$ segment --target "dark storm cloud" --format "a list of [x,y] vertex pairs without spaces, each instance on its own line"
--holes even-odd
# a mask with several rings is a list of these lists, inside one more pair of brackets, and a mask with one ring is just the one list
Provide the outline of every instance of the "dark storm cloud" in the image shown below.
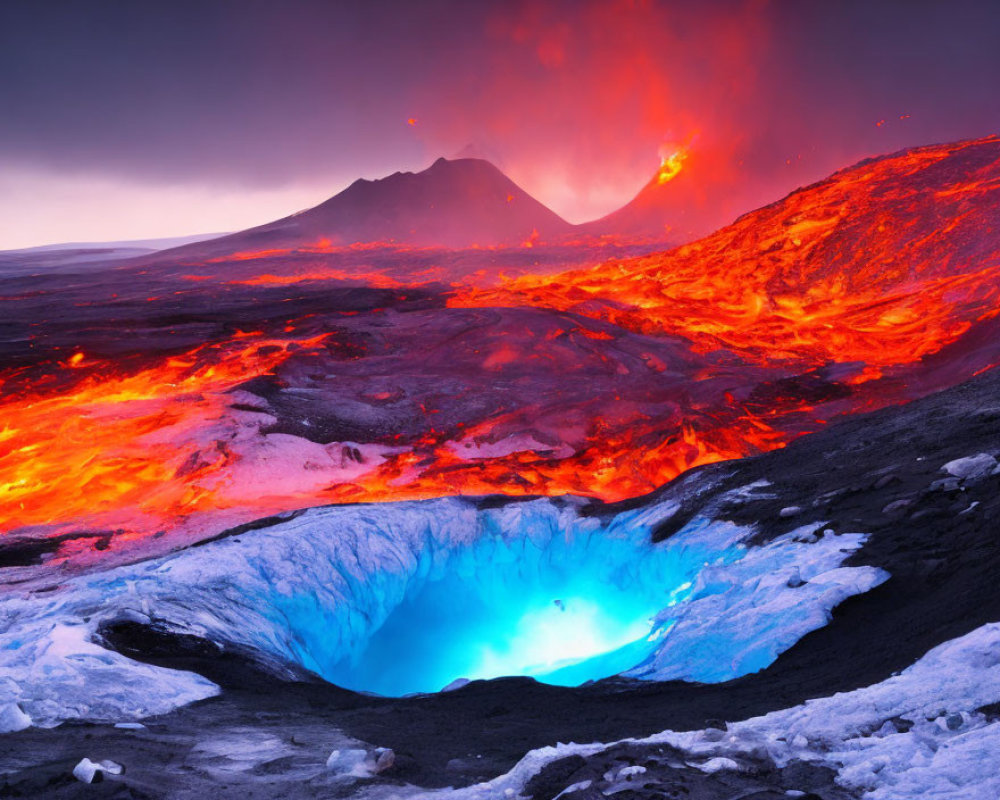
[[0,5],[0,106],[5,110],[0,130],[0,154],[63,168],[105,170],[161,179],[222,178],[251,182],[288,181],[306,172],[354,162],[358,169],[386,163],[388,150],[419,151],[406,127],[407,97],[414,81],[426,79],[431,64],[443,50],[467,58],[459,30],[482,28],[482,10],[465,11],[463,4],[248,2],[171,2],[16,2]]
[[257,186],[290,184],[326,176],[374,175],[401,167],[416,168],[471,141],[485,146],[533,190],[552,202],[601,183],[621,200],[652,170],[659,141],[697,132],[714,165],[699,202],[739,211],[862,156],[916,144],[1000,131],[1000,4],[989,2],[793,2],[646,3],[641,1],[476,3],[462,2],[54,2],[6,0],[0,8],[0,161],[60,171],[81,171],[141,181]]

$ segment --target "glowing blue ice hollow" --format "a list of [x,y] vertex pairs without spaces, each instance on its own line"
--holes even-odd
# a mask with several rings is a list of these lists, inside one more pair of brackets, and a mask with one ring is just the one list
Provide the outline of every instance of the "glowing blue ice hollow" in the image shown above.
[[625,513],[609,526],[585,520],[566,526],[566,517],[554,516],[545,505],[526,504],[517,515],[520,530],[512,530],[503,514],[482,513],[478,532],[471,542],[442,548],[429,540],[413,571],[380,570],[361,579],[351,578],[352,603],[336,611],[323,606],[307,594],[280,603],[283,620],[296,633],[295,650],[299,661],[329,681],[343,687],[389,695],[437,691],[459,678],[471,679],[521,675],[560,685],[573,685],[614,675],[638,665],[653,652],[664,630],[652,627],[655,614],[686,597],[695,577],[707,563],[724,563],[740,556],[739,548],[725,551],[652,544],[647,528]]

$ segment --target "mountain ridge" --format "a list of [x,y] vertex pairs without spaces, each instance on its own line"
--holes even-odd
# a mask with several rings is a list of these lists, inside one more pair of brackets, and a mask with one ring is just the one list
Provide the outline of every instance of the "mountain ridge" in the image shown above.
[[403,245],[461,247],[517,244],[530,239],[560,237],[573,231],[574,227],[527,193],[490,162],[475,158],[447,159],[442,157],[420,172],[399,172],[374,180],[359,178],[342,191],[315,206],[264,224],[204,242],[157,253],[158,258],[185,256],[210,257],[244,251],[343,246],[359,243],[384,242]]

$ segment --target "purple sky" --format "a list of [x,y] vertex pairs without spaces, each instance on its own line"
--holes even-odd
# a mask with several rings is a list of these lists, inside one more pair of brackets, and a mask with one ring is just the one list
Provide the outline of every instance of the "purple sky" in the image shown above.
[[7,0],[0,5],[0,249],[71,240],[124,239],[238,229],[317,203],[357,178],[424,168],[439,155],[455,155],[471,144],[541,200],[574,222],[598,216],[626,202],[658,167],[658,148],[665,142],[692,143],[684,199],[693,231],[712,227],[860,158],[906,146],[1000,132],[1000,4],[993,2],[843,1],[597,2],[185,2],[63,2]]

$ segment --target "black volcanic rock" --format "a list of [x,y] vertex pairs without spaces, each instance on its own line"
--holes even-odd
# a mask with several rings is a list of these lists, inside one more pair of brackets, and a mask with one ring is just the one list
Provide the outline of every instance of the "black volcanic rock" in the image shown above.
[[568,233],[573,227],[520,188],[493,165],[485,160],[468,158],[452,160],[440,158],[427,169],[419,173],[399,172],[378,180],[359,179],[343,191],[315,207],[260,226],[205,242],[164,252],[172,257],[225,255],[236,252],[313,246],[326,240],[333,245],[348,245],[361,242],[383,242],[456,248],[477,245],[517,244],[536,235],[544,239]]

